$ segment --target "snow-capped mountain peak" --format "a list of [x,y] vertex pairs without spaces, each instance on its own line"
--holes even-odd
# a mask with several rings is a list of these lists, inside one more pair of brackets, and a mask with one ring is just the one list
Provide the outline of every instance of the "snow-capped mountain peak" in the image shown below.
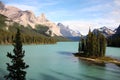
[[93,32],[96,33],[97,31],[97,30],[101,32],[103,35],[107,37],[112,35],[116,33],[114,31],[110,29],[105,26],[97,29],[94,29]]

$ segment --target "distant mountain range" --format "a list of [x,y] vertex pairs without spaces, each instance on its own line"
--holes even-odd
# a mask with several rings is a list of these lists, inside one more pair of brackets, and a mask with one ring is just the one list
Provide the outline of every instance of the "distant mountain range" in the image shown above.
[[93,30],[93,33],[97,33],[95,32],[99,31],[106,37],[113,36],[111,35],[115,34],[115,30],[112,30],[104,26],[105,27],[103,27],[96,29]]
[[57,25],[60,29],[60,31],[63,36],[68,38],[72,40],[77,40],[77,42],[80,38],[82,34],[78,31],[75,31],[69,28],[69,26],[66,26],[61,23],[58,23]]

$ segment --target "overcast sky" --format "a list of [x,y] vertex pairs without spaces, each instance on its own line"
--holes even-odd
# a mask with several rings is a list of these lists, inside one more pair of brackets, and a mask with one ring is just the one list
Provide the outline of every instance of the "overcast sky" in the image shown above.
[[88,32],[89,26],[92,29],[101,27],[105,26],[109,28],[113,29],[118,27],[120,23],[120,0],[0,0],[7,5],[10,5],[15,6],[23,10],[31,10],[36,14],[34,15],[39,16],[41,13],[45,13],[46,17],[50,20],[57,23],[58,22],[60,22],[66,25],[67,25],[71,26],[69,27],[75,30],[79,30],[82,34],[86,34]]

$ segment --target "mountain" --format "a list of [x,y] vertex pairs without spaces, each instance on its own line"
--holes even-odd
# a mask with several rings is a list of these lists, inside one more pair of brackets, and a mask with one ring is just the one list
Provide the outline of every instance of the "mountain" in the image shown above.
[[66,26],[61,23],[58,23],[57,25],[60,29],[60,31],[63,36],[68,38],[72,40],[79,40],[79,39],[81,35],[82,34],[78,31],[75,31],[69,28],[69,26]]
[[115,37],[120,37],[120,24],[117,29],[116,27],[115,31],[114,29],[115,33],[111,36],[109,37],[117,38]]
[[103,27],[96,29],[93,30],[93,33],[97,33],[95,32],[99,31],[106,37],[108,37],[116,33],[112,30],[104,26],[105,27]]
[[120,35],[120,24],[116,30],[115,29],[116,33],[114,33]]
[[108,46],[116,47],[120,47],[120,24],[116,30],[115,28],[115,34],[111,35],[113,36],[108,37]]
[[63,36],[68,37],[72,37],[81,36],[81,33],[79,31],[75,31],[69,28],[69,26],[66,26],[61,23],[56,24],[58,25],[59,28],[60,26],[60,31]]
[[25,27],[30,26],[34,29],[36,29],[36,25],[43,25],[49,28],[48,29],[46,32],[46,34],[52,33],[51,34],[51,36],[62,36],[62,33],[61,35],[60,30],[58,26],[54,23],[48,20],[45,16],[46,15],[42,13],[40,16],[36,17],[33,12],[29,10],[23,11],[20,9],[12,6],[8,6],[4,4],[1,2],[0,3],[0,14],[4,15],[5,16],[6,16],[13,21],[25,26]]

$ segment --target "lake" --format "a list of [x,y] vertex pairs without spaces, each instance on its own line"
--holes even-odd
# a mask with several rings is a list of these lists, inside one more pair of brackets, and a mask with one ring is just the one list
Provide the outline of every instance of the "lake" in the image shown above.
[[[26,76],[27,80],[120,80],[120,67],[117,66],[117,65],[109,63],[104,66],[100,66],[84,61],[80,60],[71,54],[77,52],[78,48],[78,42],[58,42],[57,44],[41,45],[24,45],[23,48],[25,51],[25,58],[24,56],[25,62],[30,66],[27,70],[26,68],[27,74]],[[6,70],[6,63],[11,61],[10,60],[10,59],[6,57],[7,52],[12,52],[13,48],[13,46],[11,45],[0,45],[0,80],[4,80],[3,77],[4,75],[8,73]],[[120,48],[107,47],[106,54],[108,56],[114,57],[115,58],[120,59]]]

